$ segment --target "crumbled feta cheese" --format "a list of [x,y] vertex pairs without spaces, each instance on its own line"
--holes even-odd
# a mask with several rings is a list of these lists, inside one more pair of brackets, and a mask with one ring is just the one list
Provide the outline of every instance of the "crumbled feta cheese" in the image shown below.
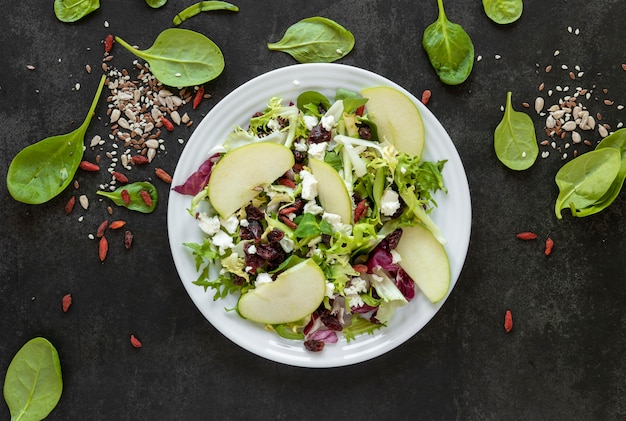
[[274,119],[270,119],[267,124],[267,126],[270,130],[275,131],[279,131],[281,128],[280,123],[276,120]]
[[319,121],[316,116],[305,115],[304,117],[303,115],[303,121],[307,129],[307,130],[311,131],[319,122]]
[[322,219],[327,222],[332,226],[336,226],[341,223],[341,217],[340,215],[328,212],[324,212],[322,216]]
[[347,295],[357,294],[363,292],[367,292],[367,282],[363,279],[359,277],[354,277],[356,278],[352,278],[348,286],[344,288],[344,293]]
[[333,115],[326,115],[321,118],[321,124],[324,129],[328,131],[331,131],[336,125],[336,123]]
[[239,223],[241,227],[248,227],[249,225],[249,221],[246,219],[242,219]]
[[324,209],[320,206],[313,200],[307,202],[304,206],[303,211],[305,213],[309,213],[315,215],[319,215],[323,213]]
[[399,195],[392,189],[387,189],[383,195],[381,199],[381,213],[386,216],[392,216],[400,208]]
[[355,294],[350,294],[352,295],[347,295],[346,298],[347,299],[350,306],[351,307],[355,307],[355,308],[364,306],[365,304],[359,295]]
[[221,225],[225,228],[227,232],[232,234],[236,231],[238,224],[239,226],[239,221],[237,217],[234,215],[232,215],[226,219],[221,219],[220,221]]
[[309,157],[312,157],[319,160],[324,160],[324,158],[328,144],[328,142],[322,142],[320,143],[313,143],[309,145],[308,152]]
[[220,230],[212,237],[211,241],[215,246],[219,248],[220,254],[224,254],[226,249],[234,247],[233,238],[225,232]]
[[295,245],[294,241],[287,237],[283,237],[279,242],[282,248],[286,253],[291,253],[294,249]]
[[318,183],[313,174],[306,170],[303,170],[299,173],[302,180],[302,190],[301,197],[305,200],[313,200],[318,194],[317,187]]
[[247,248],[247,253],[251,255],[254,254],[256,254],[257,250],[256,246],[253,244]]
[[334,284],[330,282],[326,282],[326,291],[325,296],[332,298],[334,294],[335,289],[335,285]]
[[293,143],[293,145],[295,150],[301,152],[306,152],[308,149],[308,144],[306,140],[307,139],[301,139]]
[[205,233],[210,236],[214,235],[220,231],[220,222],[219,217],[215,216],[210,218],[206,213],[202,212],[197,215],[198,224],[200,229]]
[[257,286],[273,282],[272,276],[268,274],[263,272],[258,274],[255,281],[255,286]]

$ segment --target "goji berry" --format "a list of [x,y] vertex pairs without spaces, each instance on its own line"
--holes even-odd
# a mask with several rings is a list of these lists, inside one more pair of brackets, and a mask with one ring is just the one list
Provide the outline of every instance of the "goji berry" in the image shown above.
[[368,269],[367,265],[361,264],[356,264],[352,266],[354,270],[360,273],[367,273]]
[[364,104],[356,109],[355,114],[358,116],[363,116],[365,108]]
[[422,94],[421,102],[425,105],[428,104],[432,94],[430,90],[424,90]]
[[112,174],[113,178],[119,182],[125,184],[129,182],[129,180],[127,176],[119,172],[115,171],[113,171]]
[[83,170],[92,172],[99,171],[100,167],[97,165],[88,161],[83,160],[83,161],[80,162],[79,167]]
[[160,179],[166,183],[171,184],[172,182],[172,178],[170,174],[169,174],[164,170],[160,168],[156,168],[155,171],[156,176]]
[[108,242],[105,236],[100,237],[99,248],[99,257],[102,263],[105,260],[108,252]]
[[130,204],[131,199],[128,190],[124,189],[120,192],[121,197],[123,201],[126,205]]
[[108,225],[108,220],[104,220],[99,226],[96,234],[97,238],[102,238]]
[[131,162],[136,165],[144,165],[149,163],[149,162],[148,158],[142,155],[133,155],[131,158]]
[[295,188],[296,186],[295,182],[292,180],[286,177],[282,177],[278,179],[278,183],[284,186],[291,188]]
[[354,213],[354,221],[355,223],[361,219],[365,214],[367,210],[367,204],[366,199],[364,199],[359,202],[355,208]]
[[201,85],[198,90],[197,90],[193,100],[193,109],[196,109],[199,105],[203,98],[204,94],[204,87],[205,86]]
[[111,52],[114,43],[114,39],[113,35],[110,34],[106,36],[104,42],[104,52],[107,54]]
[[144,190],[142,190],[139,192],[141,197],[144,202],[148,207],[152,207],[153,201],[152,203],[152,199],[148,191]]
[[119,229],[125,226],[126,222],[122,220],[115,220],[117,221],[113,221],[109,226],[109,228],[114,230]]
[[165,117],[161,117],[161,121],[166,130],[170,131],[170,132],[174,130],[174,126],[172,122],[170,121]]
[[553,240],[549,237],[548,237],[545,242],[545,247],[544,254],[547,256],[551,254],[554,244]]
[[72,212],[75,205],[76,199],[76,197],[72,195],[64,207],[66,215],[70,215]]
[[521,240],[533,240],[537,238],[537,234],[536,234],[532,232],[521,232],[517,234],[516,237]]
[[134,334],[131,334],[130,337],[130,341],[132,346],[136,348],[140,348],[142,347],[142,343],[136,338]]
[[510,310],[506,310],[505,315],[504,328],[506,332],[510,332],[512,330],[513,324],[512,318],[512,314]]
[[72,298],[71,294],[67,294],[62,297],[62,311],[66,313],[69,309],[72,303]]

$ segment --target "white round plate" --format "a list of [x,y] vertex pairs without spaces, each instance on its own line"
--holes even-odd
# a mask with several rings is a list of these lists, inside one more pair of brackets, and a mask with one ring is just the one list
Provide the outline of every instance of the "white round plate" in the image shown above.
[[[238,126],[247,127],[250,118],[255,112],[263,110],[271,97],[282,97],[284,101],[295,101],[299,93],[308,90],[317,90],[332,100],[338,87],[357,91],[369,87],[384,85],[395,87],[410,97],[421,111],[426,131],[425,160],[447,160],[443,173],[448,193],[436,196],[439,207],[430,214],[447,239],[446,249],[451,262],[451,291],[461,272],[469,244],[471,221],[471,205],[468,182],[461,160],[448,134],[431,112],[409,92],[384,77],[359,68],[337,64],[299,64],[278,69],[259,76],[242,85],[217,104],[198,125],[182,153],[173,177],[173,186],[180,185],[208,158],[210,149],[224,140],[229,132]],[[348,343],[343,337],[335,344],[327,344],[322,352],[315,353],[305,350],[302,342],[284,339],[264,329],[262,325],[242,319],[236,312],[224,310],[235,306],[236,298],[232,297],[213,301],[213,289],[206,290],[191,283],[198,278],[192,253],[182,243],[191,242],[202,242],[202,236],[195,220],[188,212],[192,197],[171,191],[168,208],[168,231],[171,250],[176,267],[183,284],[193,302],[210,323],[228,338],[248,351],[273,361],[295,366],[324,368],[342,366],[362,362],[381,355],[402,344],[422,329],[442,306],[445,299],[433,305],[420,293],[408,304],[397,311],[388,326],[378,330],[372,335],[364,334]]]

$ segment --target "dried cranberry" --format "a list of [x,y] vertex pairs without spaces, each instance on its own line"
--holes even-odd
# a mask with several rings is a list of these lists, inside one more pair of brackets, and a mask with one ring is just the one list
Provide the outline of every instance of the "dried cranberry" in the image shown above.
[[303,152],[296,150],[294,150],[293,155],[294,155],[294,159],[296,163],[303,163],[305,158],[305,154]]
[[265,260],[257,254],[250,254],[246,251],[248,247],[245,247],[245,262],[246,266],[250,268],[247,272],[254,274],[261,267],[265,264]]
[[400,197],[399,199],[400,205],[396,212],[390,217],[396,219],[399,218],[406,208],[406,204],[402,198]]
[[331,132],[323,128],[323,127],[319,125],[312,128],[310,133],[308,139],[307,138],[308,143],[316,143],[329,142],[331,139]]
[[332,236],[328,234],[321,234],[321,240],[323,244],[330,248],[331,246],[331,244]]
[[311,339],[304,342],[304,344],[305,348],[309,351],[315,352],[319,352],[323,350],[325,345],[324,341],[320,340]]
[[259,221],[264,219],[264,212],[258,208],[252,205],[249,205],[245,208],[247,219],[251,221],[254,220]]
[[284,238],[284,232],[276,228],[273,229],[268,233],[267,238],[270,243],[277,243]]
[[241,239],[246,240],[256,240],[260,239],[264,231],[262,226],[259,221],[253,220],[249,222],[248,227],[241,227],[239,232]]
[[398,228],[387,236],[386,239],[388,243],[388,248],[391,249],[395,249],[397,246],[399,242],[402,235],[402,229]]
[[361,139],[367,140],[371,140],[372,136],[370,127],[366,126],[360,126],[358,129],[358,134]]
[[231,278],[234,285],[239,286],[241,286],[246,282],[244,278],[240,276],[235,274],[231,274]]
[[335,331],[340,331],[344,328],[343,327],[340,322],[336,316],[329,313],[321,316],[322,323],[329,329]]

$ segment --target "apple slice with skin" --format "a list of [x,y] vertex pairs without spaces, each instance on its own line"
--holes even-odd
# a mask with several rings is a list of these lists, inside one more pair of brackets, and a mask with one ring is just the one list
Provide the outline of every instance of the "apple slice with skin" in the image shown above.
[[279,274],[273,282],[261,284],[254,289],[250,290],[241,296],[238,303],[238,313],[245,318],[257,322],[267,324],[279,324],[292,322],[300,320],[314,312],[323,301],[326,290],[326,280],[323,272],[312,259],[307,259]]
[[362,89],[361,94],[368,99],[365,107],[372,120],[376,124],[380,140],[386,140],[395,146],[397,150],[415,156],[421,156],[424,147],[425,135],[424,125],[420,112],[414,102],[403,93],[394,88],[385,86]]
[[445,297],[450,287],[450,269],[449,260],[444,247],[433,235],[429,230],[421,226],[402,227],[402,235],[396,249],[402,259],[398,263],[414,281],[418,287],[432,303],[436,303]]
[[343,180],[337,171],[331,166],[325,162],[313,158],[309,158],[309,167],[318,184],[318,196],[322,207],[327,212],[339,215],[343,224],[350,224],[352,221],[352,201],[347,188]]
[[213,168],[208,184],[208,197],[215,210],[224,218],[228,217],[258,195],[257,187],[270,184],[280,177],[294,165],[294,156],[290,149],[280,144],[267,142],[259,142],[243,146],[226,153]]

